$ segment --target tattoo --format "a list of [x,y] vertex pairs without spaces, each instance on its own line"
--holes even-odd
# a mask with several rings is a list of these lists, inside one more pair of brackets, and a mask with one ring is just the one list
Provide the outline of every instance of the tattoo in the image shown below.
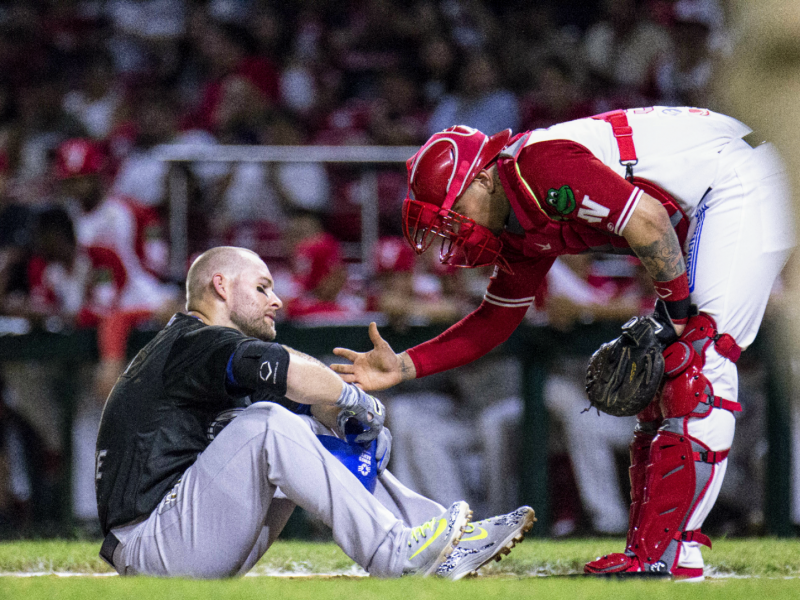
[[674,230],[669,228],[659,240],[645,246],[640,246],[632,248],[654,281],[669,281],[684,273],[686,269],[679,242]]
[[415,374],[415,369],[413,368],[413,364],[410,359],[411,358],[404,354],[400,356],[400,367],[401,377],[403,381],[405,381],[414,378]]
[[313,357],[302,352],[296,350],[287,346],[283,347],[288,351],[290,355],[292,354],[305,359],[322,367],[329,370],[329,367],[319,360]]

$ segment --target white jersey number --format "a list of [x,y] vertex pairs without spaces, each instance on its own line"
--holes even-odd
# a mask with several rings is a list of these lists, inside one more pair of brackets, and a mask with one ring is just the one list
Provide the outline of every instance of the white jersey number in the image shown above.
[[595,223],[599,222],[610,214],[610,209],[590,199],[587,194],[583,199],[577,216],[591,223]]

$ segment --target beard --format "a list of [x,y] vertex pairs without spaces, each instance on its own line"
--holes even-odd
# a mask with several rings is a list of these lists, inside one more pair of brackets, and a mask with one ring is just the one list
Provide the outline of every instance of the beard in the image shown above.
[[253,337],[265,341],[270,342],[274,340],[277,332],[273,323],[265,320],[263,316],[250,315],[237,311],[230,313],[230,319],[243,334],[249,337]]

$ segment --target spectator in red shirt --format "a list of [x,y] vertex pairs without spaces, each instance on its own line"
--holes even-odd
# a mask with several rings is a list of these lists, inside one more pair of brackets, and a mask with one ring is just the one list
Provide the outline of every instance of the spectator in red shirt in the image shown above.
[[353,311],[340,302],[340,295],[347,282],[347,269],[343,260],[340,243],[330,233],[320,232],[299,242],[295,249],[293,261],[293,273],[302,293],[286,304],[287,317],[291,320],[315,321],[340,320],[353,316]]
[[451,322],[463,313],[463,303],[458,296],[446,294],[439,277],[415,269],[415,265],[420,264],[425,260],[416,261],[414,252],[400,236],[388,236],[380,239],[374,251],[376,266],[376,280],[377,286],[374,308],[383,313],[394,328],[401,329],[411,325],[428,325],[432,323]]

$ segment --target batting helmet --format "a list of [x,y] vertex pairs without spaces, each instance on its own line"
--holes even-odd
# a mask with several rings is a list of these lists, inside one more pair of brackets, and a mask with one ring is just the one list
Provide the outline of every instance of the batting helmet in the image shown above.
[[105,155],[99,145],[90,139],[75,138],[64,141],[57,147],[55,157],[55,176],[61,180],[79,176],[98,174],[103,171],[105,164]]
[[502,243],[489,229],[452,210],[452,206],[468,187],[478,173],[495,159],[510,139],[511,131],[506,129],[490,137],[471,127],[458,125],[433,135],[407,163],[409,193],[403,204],[403,224],[405,236],[418,255],[427,250],[437,237],[443,238],[440,254],[440,262],[453,266],[474,267],[497,264],[507,269],[507,264],[500,254]]
[[316,435],[323,446],[351,471],[370,493],[374,493],[377,484],[378,468],[376,456],[376,441],[374,440],[367,445],[347,441],[333,436],[323,435]]

